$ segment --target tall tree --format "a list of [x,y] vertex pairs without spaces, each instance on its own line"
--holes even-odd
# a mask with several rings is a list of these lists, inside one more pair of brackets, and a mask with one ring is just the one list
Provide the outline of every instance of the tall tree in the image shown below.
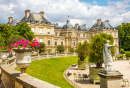
[[120,48],[124,48],[122,49],[129,51],[130,49],[130,23],[121,23],[123,24],[116,27],[116,28],[118,31],[119,38],[119,42]]
[[33,40],[34,36],[35,38],[33,31],[32,33],[31,29],[26,22],[24,22],[15,27],[13,27],[13,31],[15,35],[16,34],[23,36],[25,38],[31,40],[29,41]]
[[[110,45],[112,45],[114,41],[113,36],[105,34],[106,33],[101,33],[99,36],[98,34],[96,35],[91,37],[90,45],[90,49],[89,58],[90,56],[89,61],[92,62],[96,64],[96,67],[102,67],[103,59],[103,47],[106,43],[107,40],[110,40]],[[115,51],[113,47],[111,50],[112,55],[116,54],[115,53]]]
[[7,39],[12,35],[12,30],[13,32],[12,28],[13,27],[7,24],[0,24],[0,35],[4,38],[5,42],[4,42],[6,46],[7,43]]

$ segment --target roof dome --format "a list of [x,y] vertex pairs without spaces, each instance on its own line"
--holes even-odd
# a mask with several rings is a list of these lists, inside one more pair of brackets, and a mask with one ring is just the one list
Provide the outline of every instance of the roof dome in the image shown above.
[[70,29],[73,29],[73,25],[71,23],[70,25],[70,20],[67,20],[67,22],[63,27],[63,29],[68,29],[66,28]]

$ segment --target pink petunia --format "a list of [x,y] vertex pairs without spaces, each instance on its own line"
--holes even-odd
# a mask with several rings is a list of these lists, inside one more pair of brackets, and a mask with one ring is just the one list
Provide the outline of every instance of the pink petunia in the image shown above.
[[19,47],[17,46],[19,45],[15,45],[15,48]]
[[1,45],[0,48],[2,47]]
[[28,46],[26,45],[25,43],[23,46],[24,48]]
[[34,39],[35,42],[38,42],[36,41],[38,40]]
[[12,47],[16,46],[15,45],[15,43],[10,46]]
[[8,49],[8,52],[11,52],[11,49]]
[[27,41],[26,39],[25,43],[29,43],[28,39]]

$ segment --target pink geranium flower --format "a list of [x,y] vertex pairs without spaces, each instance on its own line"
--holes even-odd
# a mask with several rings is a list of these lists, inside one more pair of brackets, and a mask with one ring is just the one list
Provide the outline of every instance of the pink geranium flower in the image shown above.
[[1,45],[0,48],[2,47]]

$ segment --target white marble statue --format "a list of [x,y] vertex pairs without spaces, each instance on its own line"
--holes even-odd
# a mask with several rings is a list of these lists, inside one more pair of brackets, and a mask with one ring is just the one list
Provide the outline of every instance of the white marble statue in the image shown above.
[[114,71],[113,64],[113,60],[111,54],[111,47],[114,47],[114,43],[113,45],[109,45],[110,41],[108,40],[107,39],[106,43],[103,48],[103,59],[105,66],[104,70],[107,71]]

